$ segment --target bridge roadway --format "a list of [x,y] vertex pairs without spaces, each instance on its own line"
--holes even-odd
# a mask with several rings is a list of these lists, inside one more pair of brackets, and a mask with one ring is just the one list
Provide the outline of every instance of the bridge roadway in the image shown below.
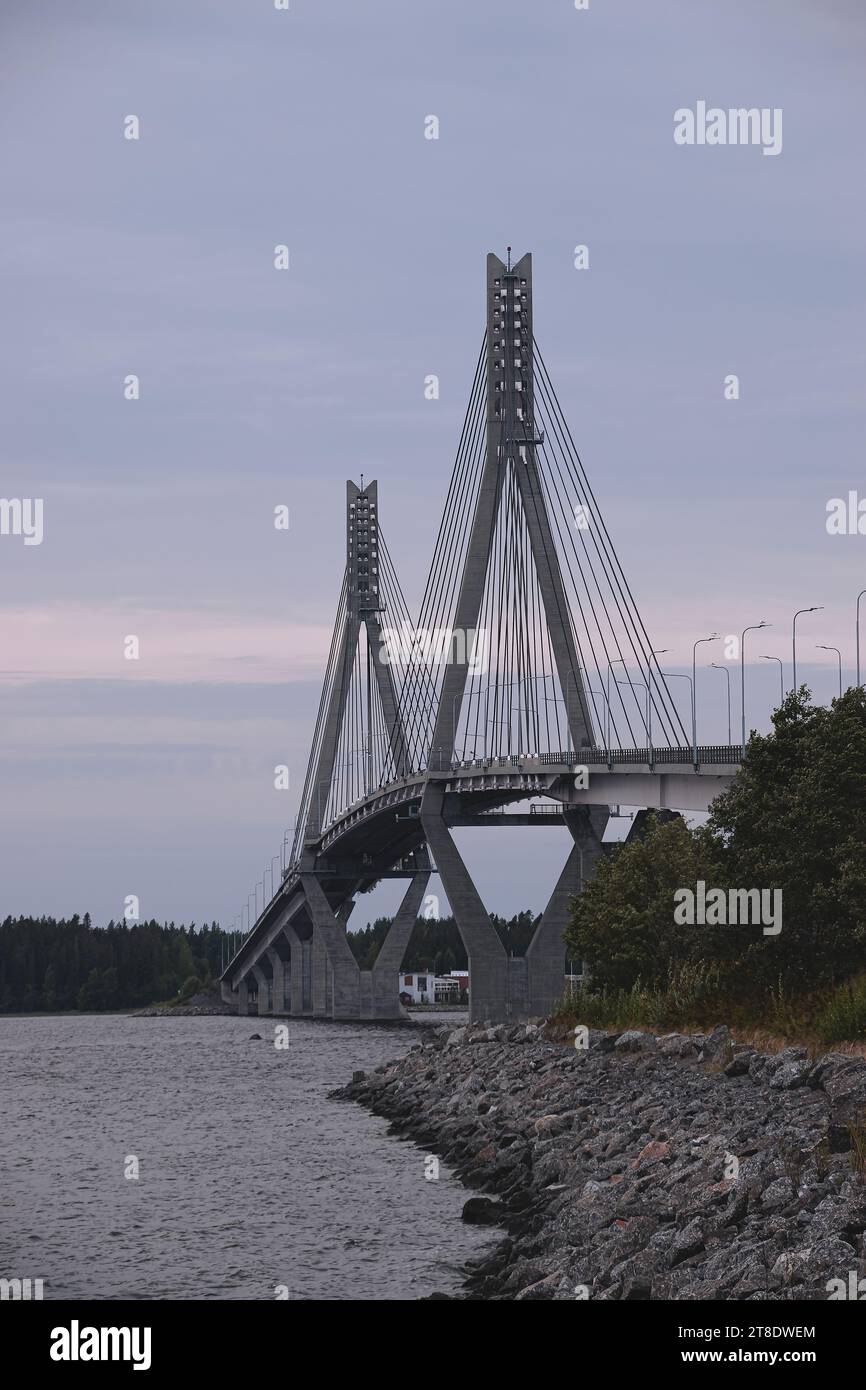
[[[249,1014],[253,998],[259,1015],[381,1020],[403,1016],[397,996],[397,977],[432,872],[438,872],[469,955],[470,977],[484,983],[471,989],[471,1017],[514,1019],[546,1013],[562,992],[565,954],[562,938],[570,899],[596,867],[609,806],[616,804],[672,811],[704,812],[737,772],[741,747],[709,747],[689,748],[544,754],[454,763],[444,771],[426,770],[388,783],[346,809],[304,845],[300,860],[291,866],[222,977],[223,998]],[[485,814],[529,798],[550,798],[575,842],[525,959],[508,960],[450,834],[452,827],[484,824]],[[346,940],[346,926],[356,898],[387,877],[408,879],[407,891],[372,970],[359,970]],[[510,817],[497,815],[489,820],[500,828]]]

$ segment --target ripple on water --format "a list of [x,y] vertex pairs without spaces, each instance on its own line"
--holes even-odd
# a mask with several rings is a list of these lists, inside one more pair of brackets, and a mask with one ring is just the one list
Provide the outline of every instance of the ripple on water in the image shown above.
[[[459,1221],[465,1190],[442,1168],[439,1182],[425,1181],[423,1155],[415,1146],[387,1137],[385,1122],[354,1105],[327,1100],[328,1092],[352,1075],[409,1050],[412,1035],[378,1027],[289,1021],[289,1048],[277,1052],[265,1027],[262,1042],[249,1041],[251,1019],[220,1017],[137,1019],[126,1016],[0,1018],[0,1096],[6,1169],[0,1275],[44,1278],[46,1298],[153,1299],[262,1299],[284,1285],[291,1299],[397,1299],[459,1289],[461,1262],[491,1247],[497,1236]],[[132,1154],[140,1161],[139,1181],[124,1178],[125,1162]],[[37,1239],[39,1269],[32,1267]]]

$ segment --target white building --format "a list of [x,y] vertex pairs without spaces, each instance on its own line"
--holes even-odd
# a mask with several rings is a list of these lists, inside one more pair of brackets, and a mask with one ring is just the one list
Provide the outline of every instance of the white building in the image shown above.
[[399,992],[401,996],[407,996],[412,1004],[422,1004],[458,1002],[461,992],[468,989],[468,972],[458,971],[442,976],[436,976],[427,970],[418,972],[400,972],[399,977]]
[[410,996],[412,1004],[425,1004],[435,1002],[435,978],[432,972],[401,972],[399,976],[399,994]]

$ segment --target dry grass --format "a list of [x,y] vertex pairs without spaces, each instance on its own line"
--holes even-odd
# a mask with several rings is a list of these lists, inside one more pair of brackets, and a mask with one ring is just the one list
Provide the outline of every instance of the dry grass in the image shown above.
[[858,1118],[848,1123],[848,1129],[851,1139],[851,1166],[854,1173],[860,1182],[866,1182],[866,1111],[862,1111]]

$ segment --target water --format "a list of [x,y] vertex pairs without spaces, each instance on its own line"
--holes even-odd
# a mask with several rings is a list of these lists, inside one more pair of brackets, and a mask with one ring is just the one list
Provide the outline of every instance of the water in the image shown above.
[[[329,1090],[351,1079],[352,1069],[368,1069],[407,1050],[416,1037],[391,1029],[288,1020],[289,1050],[276,1051],[272,1023],[254,1018],[217,1017],[140,1019],[122,1016],[0,1018],[0,1277],[43,1278],[45,1299],[272,1299],[281,1285],[293,1299],[410,1299],[459,1289],[461,1262],[492,1246],[491,1233],[463,1225],[459,1214],[467,1193],[441,1164],[439,1181],[426,1181],[421,1149],[386,1135],[386,1122],[355,1105],[326,1099]],[[139,1180],[123,1176],[132,1156],[139,1160]]]

